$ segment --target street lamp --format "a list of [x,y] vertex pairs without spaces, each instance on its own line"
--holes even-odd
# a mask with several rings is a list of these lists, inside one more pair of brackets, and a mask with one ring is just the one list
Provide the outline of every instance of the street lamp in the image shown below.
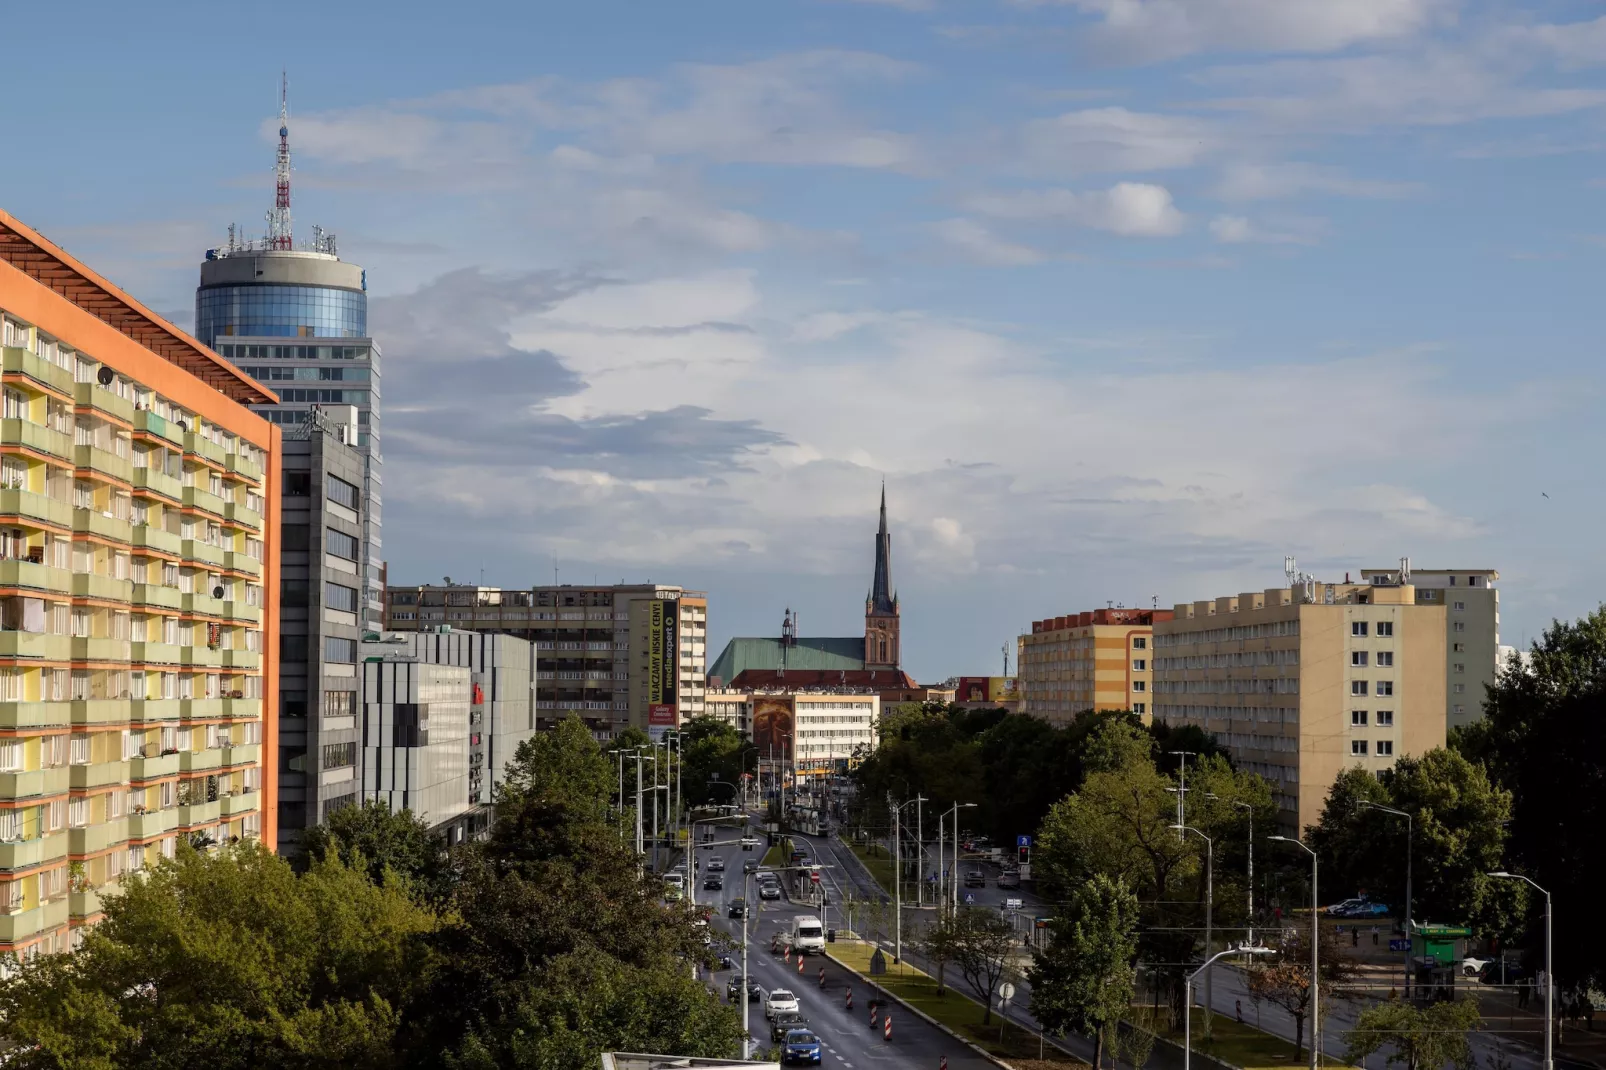
[[[1213,930],[1213,839],[1196,828],[1180,824],[1173,824],[1170,828],[1184,833],[1191,832],[1201,837],[1207,845],[1207,895],[1206,940],[1205,954],[1208,960],[1201,970],[1206,969],[1212,960]],[[1206,1035],[1210,1036],[1213,1008],[1213,997],[1212,974],[1207,972],[1205,976],[1205,1011]]]
[[892,804],[889,792],[889,800],[894,818],[893,861],[895,896],[895,931],[894,935],[895,951],[894,963],[901,962],[901,888],[903,881],[901,839],[901,811],[905,807],[926,801],[922,795],[901,804]]
[[[952,881],[951,894],[949,898],[951,911],[957,912],[959,888],[957,873],[959,860],[958,811],[962,809],[976,808],[977,804],[973,803],[956,803],[950,809],[944,813],[941,820],[945,820],[950,812],[953,816],[953,849],[954,863],[950,876]],[[940,872],[944,861],[939,853],[938,865]],[[948,884],[950,880],[944,879],[944,885]],[[939,830],[942,825],[939,821]]]
[[1492,877],[1525,881],[1545,896],[1545,945],[1546,1001],[1545,1013],[1546,1029],[1543,1070],[1553,1070],[1553,994],[1555,981],[1552,970],[1552,915],[1551,894],[1531,879],[1523,875],[1504,871],[1491,872]]
[[1319,968],[1319,922],[1320,912],[1318,897],[1318,858],[1317,853],[1296,838],[1280,836],[1267,837],[1273,841],[1290,843],[1309,853],[1312,859],[1311,979],[1311,1025],[1310,1070],[1318,1070],[1320,1009]]
[[1185,1033],[1184,1070],[1191,1070],[1191,1026],[1192,990],[1194,979],[1217,960],[1224,957],[1235,955],[1261,955],[1273,953],[1273,949],[1245,944],[1237,948],[1229,948],[1211,957],[1197,970],[1185,978]]
[[1251,804],[1237,800],[1233,800],[1232,805],[1236,808],[1245,810],[1248,814],[1248,864],[1247,868],[1248,888],[1247,896],[1248,918],[1248,940],[1253,941],[1254,910],[1253,905],[1254,900],[1253,889],[1254,872],[1253,863],[1253,851],[1254,837],[1253,828],[1254,808]]
[[1360,806],[1405,818],[1407,822],[1407,853],[1406,905],[1405,914],[1406,956],[1404,990],[1408,998],[1411,988],[1411,964],[1412,886],[1412,858],[1414,818],[1410,812],[1368,801],[1361,801]]

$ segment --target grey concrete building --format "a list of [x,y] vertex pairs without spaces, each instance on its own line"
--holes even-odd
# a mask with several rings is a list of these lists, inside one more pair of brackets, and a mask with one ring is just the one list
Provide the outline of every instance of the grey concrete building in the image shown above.
[[[1446,610],[1446,712],[1448,728],[1452,730],[1482,718],[1486,688],[1494,681],[1501,657],[1498,571],[1491,569],[1416,569],[1404,561],[1403,582],[1413,585],[1417,605],[1443,605]],[[1362,574],[1374,583],[1402,583],[1402,569],[1364,569]]]

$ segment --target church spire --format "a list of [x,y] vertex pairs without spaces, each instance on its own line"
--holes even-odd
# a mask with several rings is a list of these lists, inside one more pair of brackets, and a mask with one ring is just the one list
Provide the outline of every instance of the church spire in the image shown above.
[[890,577],[891,541],[887,526],[885,486],[883,482],[880,507],[880,520],[876,543],[875,564],[871,591],[867,603],[867,612],[878,615],[895,615],[898,611]]

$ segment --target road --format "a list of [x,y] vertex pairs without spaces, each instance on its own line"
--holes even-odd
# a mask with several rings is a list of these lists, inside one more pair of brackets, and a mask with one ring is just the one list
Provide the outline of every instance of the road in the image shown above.
[[[794,914],[817,912],[784,900],[759,902],[756,883],[742,874],[743,860],[762,858],[763,846],[747,852],[732,844],[694,852],[700,860],[697,901],[718,907],[712,924],[735,944],[731,954],[739,969],[717,971],[711,979],[723,995],[727,980],[740,969],[741,922],[727,917],[730,900],[742,895],[756,908],[748,921],[748,967],[750,976],[768,990],[785,986],[799,997],[800,1011],[821,1040],[824,1051],[821,1065],[832,1070],[903,1070],[909,1068],[936,1070],[944,1056],[951,1070],[997,1070],[994,1065],[964,1045],[893,1004],[893,1035],[889,1043],[879,1028],[872,1034],[868,1024],[869,990],[849,972],[820,956],[807,957],[803,975],[798,974],[795,960],[787,962],[769,950],[772,936],[788,927]],[[749,1003],[750,1034],[758,1048],[772,1046],[761,1002]],[[717,855],[725,860],[724,888],[715,891],[701,887],[708,859]],[[832,890],[831,902],[840,902],[840,870],[825,870],[824,879]],[[845,996],[853,988],[853,1012],[845,1010]],[[719,839],[733,838],[727,827],[720,827]],[[825,970],[823,990],[820,983],[820,969]]]

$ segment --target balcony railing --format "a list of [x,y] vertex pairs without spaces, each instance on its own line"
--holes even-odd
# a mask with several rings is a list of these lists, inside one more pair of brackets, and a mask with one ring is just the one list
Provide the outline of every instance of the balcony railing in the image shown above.
[[0,420],[0,443],[24,447],[65,460],[73,460],[73,439],[68,435],[27,420],[9,418]]
[[147,466],[133,468],[133,486],[137,489],[145,489],[178,502],[182,498],[182,485],[179,479]]
[[107,699],[81,699],[70,701],[70,711],[71,723],[75,726],[98,726],[129,721],[129,700]]
[[128,780],[129,770],[129,761],[115,761],[68,766],[70,773],[70,787],[76,789],[85,789],[123,783]]
[[133,781],[143,781],[157,779],[176,775],[179,771],[180,762],[178,752],[148,757],[136,757],[130,761],[129,777]]
[[182,699],[137,699],[130,702],[130,716],[133,721],[146,723],[178,720],[182,714]]
[[72,372],[19,347],[4,347],[0,362],[0,367],[6,373],[19,374],[63,395],[72,396],[74,392],[74,377]]
[[72,573],[66,569],[55,568],[25,560],[7,559],[0,562],[0,585],[22,587],[63,594],[71,593]]
[[73,512],[73,531],[77,533],[95,535],[117,543],[130,543],[132,536],[131,523],[92,509],[76,508]]
[[119,396],[95,383],[75,383],[74,395],[77,407],[95,409],[123,423],[132,425],[135,413],[133,402]]
[[89,469],[126,484],[131,484],[133,468],[130,460],[90,445],[79,445],[74,447],[73,460],[78,469]]
[[72,594],[79,597],[87,597],[120,602],[131,602],[133,585],[130,580],[120,579],[93,573],[74,572],[72,576]]
[[130,661],[131,649],[131,641],[118,639],[74,637],[72,641],[72,658],[76,661],[115,662],[126,663]]
[[164,438],[176,445],[182,446],[183,434],[174,423],[148,410],[136,410],[134,417],[133,424],[136,431],[144,431]]

